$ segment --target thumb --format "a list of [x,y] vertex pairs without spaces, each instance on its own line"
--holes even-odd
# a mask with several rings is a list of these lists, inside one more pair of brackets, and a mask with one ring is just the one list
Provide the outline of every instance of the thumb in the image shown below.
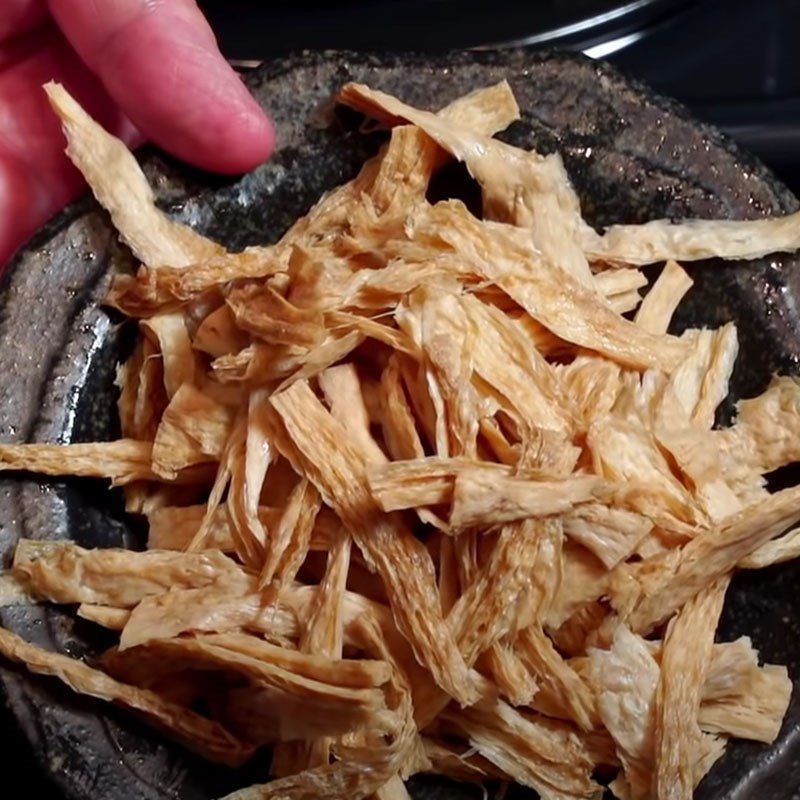
[[145,136],[180,158],[202,168],[227,173],[243,172],[266,160],[275,146],[273,125],[219,51],[212,31],[193,0],[49,0],[50,10],[66,37],[87,65],[98,75],[110,95]]

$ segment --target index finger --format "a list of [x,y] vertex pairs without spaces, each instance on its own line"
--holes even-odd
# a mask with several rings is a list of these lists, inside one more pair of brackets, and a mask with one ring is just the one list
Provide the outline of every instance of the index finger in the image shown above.
[[250,169],[267,158],[274,147],[274,132],[270,121],[216,47],[215,36],[193,0],[50,0],[50,10],[78,54],[97,73],[111,96],[145,136],[184,160],[211,170],[234,173]]

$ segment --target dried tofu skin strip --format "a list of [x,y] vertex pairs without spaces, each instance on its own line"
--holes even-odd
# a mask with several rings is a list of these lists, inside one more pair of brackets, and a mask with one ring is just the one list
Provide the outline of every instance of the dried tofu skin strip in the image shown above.
[[759,258],[776,252],[793,252],[800,249],[800,212],[780,217],[748,221],[728,220],[705,220],[693,219],[676,222],[669,220],[656,220],[640,225],[613,225],[600,238],[593,232],[583,231],[584,249],[589,260],[622,265],[644,265],[671,260],[682,262],[717,258],[734,260]]
[[[220,457],[215,476],[206,503],[206,511],[202,521],[194,536],[186,549],[190,551],[202,549],[209,534],[210,527],[216,513],[229,486],[235,464],[245,456],[246,436],[246,416],[240,412]],[[234,552],[239,544],[234,533],[234,524],[230,525],[234,542]]]
[[[159,508],[148,514],[149,531],[148,536],[148,549],[186,551],[204,520],[207,509],[205,505],[167,506]],[[207,525],[206,548],[229,553],[235,552],[235,547],[227,507],[223,504],[214,511]],[[276,523],[280,514],[279,509],[260,505],[258,512],[260,523],[269,531]]]
[[565,341],[596,351],[623,365],[639,369],[655,365],[670,372],[681,361],[686,348],[684,343],[670,336],[655,336],[615,313],[603,300],[569,275],[544,262],[532,245],[519,235],[520,231],[508,225],[478,221],[459,201],[446,201],[412,214],[412,241],[441,250],[443,246],[461,255],[483,278],[496,284],[539,323]]
[[159,551],[136,552],[117,549],[88,550],[67,542],[54,543],[43,552],[35,547],[29,548],[23,539],[17,547],[13,570],[36,595],[57,603],[86,603],[122,607],[132,607],[148,596],[167,592],[171,589],[240,584],[243,579],[241,568],[232,560],[217,551],[190,553]]
[[[441,156],[441,151],[435,142],[420,129],[413,126],[404,126],[393,129],[389,143],[382,154],[368,194],[380,215],[406,211],[409,204],[422,200],[435,167]],[[456,100],[439,111],[436,116],[484,135],[490,136],[504,129],[519,118],[519,108],[507,82],[503,81],[493,86],[476,90]]]
[[531,517],[544,517],[569,511],[581,504],[594,499],[605,490],[604,481],[596,475],[574,475],[562,481],[540,481],[514,477],[495,472],[475,469],[466,469],[457,474],[453,495],[453,502],[450,523],[455,530],[482,526],[488,527]]
[[0,471],[22,470],[55,476],[70,476],[110,478],[114,485],[122,485],[140,480],[156,480],[160,478],[151,470],[152,443],[122,439],[118,441],[61,445],[49,444],[0,444]]
[[435,143],[420,130],[412,126],[396,127],[392,132],[390,140],[383,152],[373,184],[370,189],[370,197],[378,214],[391,214],[404,213],[410,204],[423,200],[439,154],[439,150]]
[[279,569],[284,566],[279,577],[279,584],[286,583],[285,572],[287,557],[291,559],[293,553],[299,549],[300,560],[304,559],[305,553],[309,550],[312,529],[321,505],[318,491],[305,477],[294,488],[288,499],[283,513],[270,533],[267,552],[260,576],[260,588],[264,588],[274,580]]
[[[642,302],[634,319],[635,323],[654,334],[666,334],[675,311],[683,298],[692,286],[694,282],[676,261],[670,260],[665,265],[663,270]],[[616,270],[601,274],[615,274]]]
[[531,714],[522,714],[499,699],[486,699],[469,708],[447,710],[444,715],[481,755],[520,784],[533,788],[544,798],[595,798],[602,789],[591,779],[593,765],[586,749],[574,731],[561,723]]
[[233,313],[238,327],[261,340],[274,345],[297,345],[305,347],[312,347],[318,343],[324,335],[323,318],[322,313],[318,310],[298,308],[271,287],[255,283],[235,286],[226,296],[226,302]]
[[709,429],[713,425],[716,408],[727,395],[728,384],[738,350],[738,340],[735,325],[729,324],[715,331],[707,330],[689,331],[684,335],[690,342],[690,352],[684,361],[672,375],[666,388],[657,412],[656,425],[663,429],[679,429],[686,426],[692,426]]
[[264,562],[267,543],[267,532],[262,524],[258,511],[260,497],[269,467],[275,457],[275,451],[269,440],[269,425],[266,418],[269,412],[266,393],[257,389],[251,393],[248,401],[246,434],[243,454],[240,450],[232,459],[227,502],[227,508],[236,552],[242,561],[255,570]]
[[121,683],[101,671],[92,668],[82,662],[57,653],[44,650],[28,643],[9,631],[0,629],[0,652],[4,658],[23,665],[32,672],[58,678],[74,691],[113,703],[133,711],[147,722],[207,759],[234,767],[242,764],[253,754],[252,746],[236,738],[221,725],[188,709],[166,701],[154,692]]
[[301,639],[300,646],[302,650],[313,653],[319,653],[334,658],[341,657],[343,642],[343,608],[345,585],[350,560],[351,538],[342,532],[329,553],[327,568],[309,615],[308,628]]
[[148,337],[141,339],[142,351],[142,362],[138,370],[131,417],[127,422],[127,430],[123,428],[123,433],[126,437],[153,442],[163,413],[169,402],[164,375],[164,361],[159,356],[158,346]]
[[651,785],[655,759],[655,699],[660,677],[660,668],[643,639],[635,635],[623,624],[616,630],[611,648],[607,650],[589,650],[591,681],[597,693],[597,709],[603,724],[614,740],[617,755],[622,763],[623,774],[616,779],[617,787],[611,786],[618,797],[633,800],[644,800],[651,797]]
[[610,570],[629,557],[644,538],[653,529],[653,521],[644,515],[624,509],[611,507],[595,503],[589,503],[579,506],[564,518],[564,530],[566,534],[592,552]]
[[419,459],[424,456],[423,444],[410,406],[404,390],[402,376],[397,355],[393,354],[381,375],[381,390],[380,419],[383,436],[388,451],[393,460]]
[[341,423],[349,435],[358,443],[358,447],[365,453],[368,461],[375,463],[386,463],[387,457],[372,437],[370,431],[370,418],[358,375],[353,364],[344,364],[325,370],[319,377],[319,385],[330,407],[332,417]]
[[586,548],[567,540],[557,558],[549,567],[554,574],[551,599],[544,613],[544,621],[549,629],[557,629],[588,603],[601,597],[606,593],[609,580],[609,574],[602,562]]
[[628,502],[632,510],[669,529],[684,524],[692,525],[702,522],[703,518],[696,506],[690,493],[674,475],[668,462],[660,450],[653,434],[642,426],[611,416],[593,421],[587,436],[587,446],[591,454],[596,473],[620,486],[640,484],[648,490],[630,492]]
[[[293,455],[300,458],[304,472],[316,485],[325,500],[343,520],[362,551],[383,578],[398,626],[413,644],[418,657],[431,671],[443,689],[462,702],[473,702],[476,695],[462,658],[440,614],[433,569],[428,551],[412,536],[398,516],[380,517],[366,487],[364,456],[350,439],[341,425],[329,415],[305,383],[297,383],[285,391],[272,397],[271,401],[297,451]],[[397,569],[400,563],[405,567],[402,579]]]
[[590,688],[562,657],[538,623],[520,632],[515,644],[517,653],[539,683],[555,698],[560,712],[558,716],[573,720],[583,731],[589,731],[596,727],[597,713],[595,709],[595,699]]
[[94,122],[60,84],[50,82],[45,88],[51,105],[61,120],[68,143],[67,154],[86,179],[100,204],[110,213],[115,227],[138,259],[148,266],[187,267],[223,252],[221,246],[203,237],[187,227],[174,222],[158,209],[151,189],[140,167],[125,145]]
[[153,339],[160,353],[163,367],[163,379],[168,398],[172,399],[179,389],[185,384],[194,384],[196,366],[191,342],[183,314],[178,312],[157,314],[140,323],[140,329],[147,336]]
[[588,263],[575,238],[586,227],[580,215],[580,206],[558,153],[544,157],[534,152],[529,153],[461,127],[457,123],[411,107],[391,96],[359,84],[346,84],[338,95],[339,101],[368,114],[392,121],[398,119],[415,124],[458,160],[464,161],[471,173],[481,185],[484,193],[484,208],[490,217],[511,221],[518,226],[531,228],[536,245],[548,258],[585,285],[593,285]]
[[[274,645],[256,636],[239,633],[221,634],[154,644],[148,651],[156,662],[160,653],[187,653],[194,656],[201,665],[207,659],[214,664],[218,658],[236,657],[243,673],[251,670],[260,675],[264,681],[280,686],[287,680],[294,680],[298,677],[323,684],[352,690],[384,688],[392,679],[392,671],[387,663],[382,660],[333,658],[325,655],[298,651]],[[371,702],[375,698],[370,694],[367,699]],[[282,673],[291,673],[292,677],[287,677]]]
[[[494,649],[502,640],[533,620],[545,602],[547,587],[531,581],[523,565],[547,558],[552,539],[562,536],[557,522],[532,520],[506,527],[501,533],[486,564],[481,568],[455,568],[456,573],[461,572],[462,593],[447,615],[447,623],[468,666],[472,666],[481,654]],[[447,704],[448,697],[435,687],[428,685],[416,689],[414,701],[417,720],[423,726],[432,720]],[[514,670],[513,655],[506,656],[495,650],[493,661],[497,667],[508,666]],[[522,692],[527,696],[534,689],[529,675],[524,674]],[[513,695],[517,696],[517,689],[509,686]]]
[[745,690],[737,694],[702,701],[698,718],[699,726],[704,732],[721,734],[771,744],[778,738],[790,702],[793,689],[786,667],[774,665],[763,665],[749,679]]
[[523,333],[511,320],[494,307],[481,302],[471,294],[458,297],[464,316],[471,321],[477,332],[472,342],[475,373],[503,397],[526,424],[533,428],[539,428],[566,433],[572,429],[573,423],[558,401],[562,388],[555,372],[538,351],[527,342]]
[[230,435],[234,414],[230,409],[216,402],[190,384],[186,382],[177,390],[165,411],[157,431],[152,450],[152,467],[157,476],[166,480],[174,480],[181,470],[194,465],[218,461]]
[[[326,572],[316,596],[309,616],[307,629],[300,640],[299,646],[302,651],[321,654],[333,658],[341,658],[344,638],[344,595],[349,567],[352,540],[349,535],[342,532],[330,552]],[[331,743],[327,737],[310,742],[305,746],[306,756],[304,763],[305,769],[329,764]]]
[[477,453],[477,439],[480,409],[479,399],[472,384],[474,343],[477,338],[477,330],[465,320],[458,320],[458,301],[451,295],[420,287],[409,296],[407,304],[396,312],[397,323],[411,336],[427,357],[427,362],[441,394],[442,410],[440,421],[447,430],[446,453],[455,456],[475,457]]
[[728,395],[728,389],[739,347],[737,330],[733,324],[729,323],[713,333],[712,352],[709,367],[704,376],[698,401],[695,406],[691,422],[698,427],[709,429],[714,425],[716,410]]
[[429,505],[448,504],[452,502],[456,479],[461,473],[471,470],[482,474],[486,479],[495,474],[510,475],[512,471],[504,465],[464,458],[442,458],[434,456],[407,460],[399,460],[384,464],[370,466],[367,471],[367,479],[371,493],[382,509],[387,512]]
[[676,558],[661,560],[655,569],[649,571],[647,562],[643,562],[644,569],[640,569],[643,581],[637,588],[639,597],[629,617],[629,623],[635,631],[648,631],[679,609],[705,586],[731,571],[738,562],[800,520],[800,488],[791,488],[768,496],[758,504],[746,508],[722,523],[699,534],[676,553]]
[[535,676],[531,673],[512,645],[506,642],[497,642],[484,652],[478,659],[476,663],[477,669],[493,681],[502,697],[515,707],[528,706],[532,704],[540,688]]
[[93,622],[107,629],[120,632],[124,629],[130,619],[131,613],[128,609],[124,609],[100,605],[82,603],[78,608],[77,613],[79,617],[88,621]]
[[486,136],[492,136],[502,131],[520,118],[520,111],[513,92],[507,81],[503,80],[491,86],[474,90],[454,100],[438,112],[438,116],[450,123]]
[[559,379],[559,384],[564,394],[564,400],[582,429],[586,430],[594,420],[605,416],[612,411],[620,393],[621,387],[622,369],[616,364],[594,356],[579,355],[571,363],[554,367]]
[[[648,279],[641,270],[633,268],[621,268],[614,270],[608,270],[594,274],[594,281],[601,294],[611,301],[616,297],[624,297],[642,288],[648,285]],[[664,333],[665,331],[651,331]]]
[[800,529],[796,529],[786,533],[777,539],[764,544],[748,556],[738,562],[738,567],[745,569],[759,569],[796,559],[800,556]]
[[270,601],[257,591],[255,579],[235,591],[226,586],[215,586],[199,589],[175,589],[162,594],[146,597],[137,604],[125,621],[120,643],[121,649],[127,649],[159,639],[171,639],[189,633],[211,634],[249,631],[262,634],[272,640],[279,641],[297,639],[299,635],[298,623],[295,613],[290,609]]
[[655,787],[657,798],[667,800],[682,798],[691,800],[695,786],[699,781],[697,755],[702,752],[703,737],[698,722],[702,689],[709,666],[714,638],[729,578],[724,576],[700,592],[685,605],[668,626],[661,655],[661,668],[655,706],[656,756]]
[[763,394],[755,398],[740,401],[737,405],[737,424],[725,434],[732,438],[732,449],[736,447],[736,457],[752,464],[759,472],[764,473],[800,460],[800,383],[795,377],[775,377]]
[[[225,672],[253,682],[265,691],[260,699],[268,702],[256,702],[257,721],[244,730],[236,716],[224,719],[227,725],[248,741],[254,729],[264,733],[255,742],[270,743],[277,740],[295,741],[318,735],[327,728],[333,733],[340,734],[364,730],[387,730],[393,721],[385,703],[384,690],[379,687],[355,688],[315,677],[305,673],[324,674],[336,663],[306,656],[304,662],[298,652],[271,645],[254,637],[244,636],[240,639],[254,641],[255,654],[247,647],[225,647],[226,642],[237,637],[229,635],[157,641],[146,646],[143,653],[128,650],[111,654],[106,660],[107,667],[116,674],[124,675],[130,670],[146,675],[153,681],[160,669],[163,675],[178,668],[212,673]],[[277,653],[279,658],[270,658],[271,653]],[[127,659],[132,661],[131,668],[126,665]]]
[[134,317],[147,317],[160,311],[172,308],[203,292],[240,278],[273,277],[285,274],[288,268],[289,248],[271,247],[252,247],[238,253],[230,253],[220,250],[219,254],[207,256],[184,266],[141,267],[135,276],[121,275],[116,277],[108,299],[109,304]]
[[510,525],[502,530],[485,566],[480,569],[448,614],[447,623],[454,630],[459,647],[467,663],[471,664],[483,652],[500,639],[516,632],[534,619],[545,600],[545,590],[530,579],[526,566],[537,561],[540,548],[546,547],[547,537],[560,534],[558,522],[550,520],[529,520]]
[[[411,699],[406,685],[398,671],[394,668],[391,681],[385,687],[385,702],[394,718],[386,731],[360,737],[353,743],[340,740],[334,746],[335,763],[321,766],[260,786],[256,786],[230,794],[226,800],[259,800],[263,798],[310,800],[322,797],[344,800],[365,798],[378,790],[402,771],[419,747],[413,720]],[[391,663],[392,655],[381,633],[368,636],[369,646],[378,656]]]

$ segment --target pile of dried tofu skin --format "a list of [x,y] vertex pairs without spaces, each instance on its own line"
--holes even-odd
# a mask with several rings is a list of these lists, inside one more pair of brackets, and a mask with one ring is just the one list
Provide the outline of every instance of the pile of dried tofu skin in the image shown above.
[[[4,601],[77,605],[77,615],[119,633],[119,643],[90,665],[0,632],[2,656],[132,711],[207,759],[231,765],[262,758],[275,780],[233,793],[235,799],[408,798],[404,780],[417,773],[522,783],[546,798],[596,798],[607,783],[618,798],[688,798],[734,737],[770,743],[777,737],[792,689],[785,667],[762,663],[748,638],[716,643],[715,633],[731,576],[800,556],[800,487],[769,494],[763,475],[800,458],[800,382],[777,376],[763,395],[740,402],[732,427],[713,428],[738,353],[735,325],[667,334],[672,314],[693,283],[679,263],[708,257],[749,258],[800,247],[800,218],[614,226],[601,234],[586,224],[559,155],[529,153],[491,138],[519,116],[511,88],[505,82],[466,96],[433,114],[361,85],[345,85],[337,99],[392,130],[386,144],[354,180],[328,193],[274,245],[232,253],[161,213],[134,158],[55,84],[46,88],[68,138],[68,152],[141,265],[137,275],[118,275],[107,302],[139,322],[138,347],[119,369],[121,441],[90,443],[0,445],[0,469],[107,478],[124,488],[128,509],[150,522],[147,551],[86,550],[67,541],[20,541],[11,567],[0,579]],[[476,218],[458,199],[432,203],[425,198],[433,174],[453,158],[463,162],[483,191],[483,215]],[[643,265],[667,262],[642,299]]]

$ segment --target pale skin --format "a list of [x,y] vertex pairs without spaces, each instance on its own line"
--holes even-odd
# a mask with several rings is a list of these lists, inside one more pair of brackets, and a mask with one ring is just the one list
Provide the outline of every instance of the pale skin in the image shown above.
[[64,156],[65,139],[40,87],[49,80],[59,80],[102,125],[134,146],[148,140],[188,163],[212,171],[233,174],[248,171],[269,157],[276,141],[272,124],[219,52],[214,35],[193,0],[2,0],[0,19],[0,269],[43,223],[85,189],[80,176]]

